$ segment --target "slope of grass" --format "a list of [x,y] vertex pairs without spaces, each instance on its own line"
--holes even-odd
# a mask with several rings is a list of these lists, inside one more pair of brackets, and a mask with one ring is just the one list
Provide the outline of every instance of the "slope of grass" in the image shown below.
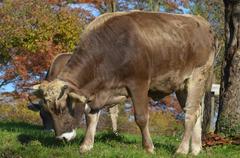
[[[141,143],[141,137],[138,135],[133,135],[121,133],[121,136],[117,137],[107,132],[98,132],[93,150],[85,154],[79,154],[79,145],[83,138],[84,130],[78,130],[78,136],[74,141],[70,142],[63,142],[57,141],[54,137],[54,133],[47,131],[43,131],[40,126],[25,123],[17,122],[5,122],[1,121],[0,124],[0,157],[3,158],[61,158],[71,158],[80,157],[93,158],[108,157],[131,158],[158,157],[162,157],[164,158],[173,157],[175,151],[180,141],[179,137],[154,136],[153,139],[155,145],[156,153],[152,155],[146,153],[142,150]],[[228,145],[220,146],[204,149],[204,151],[197,157],[202,158],[226,158],[224,157],[239,158],[240,156],[240,146]],[[187,156],[175,156],[178,157],[185,157]],[[189,157],[195,157],[190,155]]]

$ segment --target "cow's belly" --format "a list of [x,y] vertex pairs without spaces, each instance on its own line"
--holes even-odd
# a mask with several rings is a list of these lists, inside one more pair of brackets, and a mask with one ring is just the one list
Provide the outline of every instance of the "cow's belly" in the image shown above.
[[190,76],[189,74],[181,73],[178,71],[172,71],[166,74],[157,76],[152,78],[150,86],[150,90],[153,91],[157,91],[168,94],[178,90],[184,88],[185,82]]

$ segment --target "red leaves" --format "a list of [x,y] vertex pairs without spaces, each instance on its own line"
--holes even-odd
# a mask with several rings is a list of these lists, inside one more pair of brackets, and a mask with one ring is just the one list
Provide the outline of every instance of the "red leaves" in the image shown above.
[[233,144],[239,145],[240,143],[240,139],[239,137],[233,138],[226,138],[217,134],[211,133],[207,134],[203,139],[203,147],[209,147],[218,145]]
[[15,78],[15,70],[12,66],[11,68],[9,68],[5,71],[5,75],[1,76],[0,78],[4,80],[10,80],[14,78]]
[[50,64],[52,59],[59,51],[57,47],[54,47],[53,43],[52,45],[50,45],[43,50],[39,50],[41,51],[35,53],[29,52],[24,52],[19,55],[16,55],[13,59],[13,64],[15,67],[17,74],[21,76],[23,79],[27,79],[30,77],[28,73],[28,72],[37,73],[41,73],[46,70],[47,70]]

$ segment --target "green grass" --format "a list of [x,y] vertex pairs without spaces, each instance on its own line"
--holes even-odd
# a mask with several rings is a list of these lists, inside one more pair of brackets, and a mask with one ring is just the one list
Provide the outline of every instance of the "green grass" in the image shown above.
[[[62,142],[55,140],[53,132],[43,131],[40,126],[25,123],[17,122],[0,122],[0,157],[7,158],[66,158],[85,157],[89,158],[112,157],[132,158],[157,157],[162,157],[164,158],[173,157],[175,151],[180,141],[180,137],[160,136],[154,136],[153,141],[155,145],[156,153],[152,155],[145,153],[141,146],[141,137],[138,135],[132,135],[124,133],[121,133],[121,136],[117,137],[107,132],[97,132],[96,138],[93,150],[85,154],[79,154],[79,145],[83,138],[84,130],[78,130],[78,136],[74,141],[70,142]],[[203,158],[224,158],[228,157],[235,158],[240,158],[240,146],[228,145],[220,146],[208,148],[203,150],[201,154],[196,157]],[[178,157],[195,157],[190,155],[188,156],[175,156]]]

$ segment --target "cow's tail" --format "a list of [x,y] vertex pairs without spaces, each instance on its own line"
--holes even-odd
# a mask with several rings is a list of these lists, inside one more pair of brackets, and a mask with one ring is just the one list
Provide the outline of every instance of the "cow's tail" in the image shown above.
[[214,47],[213,51],[214,57],[213,62],[210,69],[209,68],[209,73],[207,78],[206,87],[206,92],[210,92],[211,91],[212,83],[213,83],[215,79],[214,72],[214,67],[216,58],[219,54],[221,50],[221,47],[220,47],[218,39],[217,39],[215,35],[214,42]]
[[214,81],[214,65],[212,65],[210,71],[209,69],[209,73],[207,79],[205,92],[210,92],[211,90],[212,84]]
[[211,117],[210,119],[211,113],[211,102],[212,94],[211,92],[212,84],[214,81],[215,76],[214,75],[214,65],[216,57],[218,56],[221,48],[220,49],[219,44],[217,38],[215,38],[214,48],[212,54],[213,57],[211,66],[208,72],[207,81],[206,80],[205,94],[202,100],[202,136],[206,135],[209,131],[210,123]]

